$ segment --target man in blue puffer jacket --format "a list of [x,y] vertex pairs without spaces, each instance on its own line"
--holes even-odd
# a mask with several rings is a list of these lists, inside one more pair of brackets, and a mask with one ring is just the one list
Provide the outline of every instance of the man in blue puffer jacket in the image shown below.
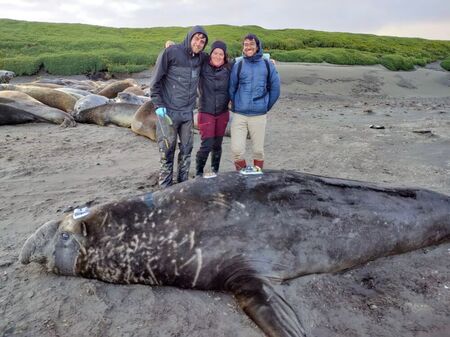
[[237,62],[233,67],[230,78],[229,91],[232,104],[232,109],[235,113],[231,125],[231,148],[236,169],[239,170],[246,167],[245,152],[247,135],[249,132],[252,143],[254,165],[262,169],[264,162],[264,142],[267,117],[267,113],[273,106],[279,97],[280,93],[280,80],[277,71],[272,63],[263,58],[263,52],[262,45],[258,38],[253,34],[249,34],[244,38],[243,47],[243,59]]

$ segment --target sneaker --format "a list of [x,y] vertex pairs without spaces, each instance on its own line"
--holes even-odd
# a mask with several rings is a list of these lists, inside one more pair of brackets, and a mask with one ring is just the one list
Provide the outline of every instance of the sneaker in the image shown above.
[[206,179],[213,178],[217,177],[217,174],[213,172],[208,172],[203,174],[203,178],[208,178]]
[[248,166],[240,170],[240,173],[244,175],[258,175],[263,174],[262,170],[257,166]]

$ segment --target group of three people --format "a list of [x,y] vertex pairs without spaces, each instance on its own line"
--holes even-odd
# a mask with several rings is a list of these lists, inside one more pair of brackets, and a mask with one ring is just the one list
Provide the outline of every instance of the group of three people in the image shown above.
[[[161,160],[159,184],[162,189],[173,184],[173,170],[177,140],[179,139],[178,167],[177,182],[188,180],[193,142],[193,113],[197,100],[197,89],[200,95],[198,110],[198,122],[201,138],[201,144],[196,156],[196,176],[202,175],[209,155],[211,152],[211,170],[218,173],[222,151],[222,142],[229,118],[229,101],[232,105],[231,110],[235,112],[231,127],[231,148],[236,169],[246,168],[245,153],[248,132],[252,141],[254,165],[262,168],[264,164],[264,142],[267,114],[280,95],[280,80],[274,65],[263,58],[262,44],[254,34],[246,35],[243,42],[243,58],[233,64],[228,60],[226,43],[216,40],[211,47],[210,55],[203,52],[209,40],[206,31],[200,26],[195,26],[190,30],[182,44],[172,45],[161,52],[157,60],[151,79],[151,99],[155,106],[158,120],[157,127],[157,137]],[[172,129],[170,133],[166,132],[168,120]]]

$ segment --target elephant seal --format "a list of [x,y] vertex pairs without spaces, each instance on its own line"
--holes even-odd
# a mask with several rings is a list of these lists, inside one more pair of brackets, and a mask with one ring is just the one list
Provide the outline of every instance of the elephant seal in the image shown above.
[[50,107],[42,103],[28,95],[22,92],[16,91],[0,91],[0,125],[21,124],[31,122],[51,122],[65,127],[70,126],[75,126],[76,124],[72,116],[61,110]]
[[233,293],[239,304],[264,332],[270,337],[305,336],[304,331],[296,314],[288,303],[274,288],[275,283],[314,273],[336,272],[359,265],[383,256],[403,253],[450,239],[450,197],[445,195],[422,189],[380,187],[370,183],[324,177],[288,171],[265,171],[264,175],[246,176],[236,172],[221,173],[214,179],[197,178],[166,189],[131,199],[77,210],[60,220],[47,222],[25,242],[19,257],[24,265],[33,261],[43,264],[54,273],[92,278],[114,283],[134,283],[175,286],[182,288],[225,291]]
[[4,70],[0,70],[0,83],[9,83],[10,80],[14,77],[15,77],[15,73],[11,71]]
[[128,103],[138,105],[140,106],[146,102],[151,100],[151,98],[149,97],[143,96],[139,96],[130,92],[123,91],[125,92],[120,92],[114,100],[119,103]]
[[67,87],[64,87],[55,89],[56,91],[60,91],[70,95],[76,99],[77,101],[82,98],[86,96],[92,94],[88,91],[83,90]]
[[131,125],[131,130],[135,133],[147,137],[153,141],[157,141],[156,134],[156,129],[157,117],[155,113],[155,107],[151,101],[147,101],[137,110],[133,118]]
[[43,78],[36,81],[30,83],[30,85],[48,85],[67,88],[68,87],[81,90],[92,91],[100,89],[100,85],[93,81],[89,80],[76,80],[60,78],[56,79]]
[[122,92],[130,93],[134,94],[138,96],[145,96],[145,93],[143,89],[139,86],[132,86],[127,88]]
[[15,85],[2,85],[1,87],[7,90],[14,90],[19,91],[25,93],[30,96],[44,104],[70,113],[74,110],[74,107],[77,100],[72,96],[66,93],[50,88],[26,85],[27,86]]
[[137,105],[125,103],[111,103],[98,106],[77,112],[74,112],[73,116],[76,121],[82,123],[90,123],[100,125],[102,126],[110,124],[114,124],[118,126],[129,128],[133,120],[133,117],[138,107]]
[[135,80],[131,79],[125,79],[127,80],[116,81],[106,85],[106,86],[97,92],[98,95],[104,96],[108,98],[114,98],[116,97],[118,93],[123,91],[127,88],[133,86],[138,86],[137,82]]
[[111,103],[111,100],[103,96],[94,94],[89,94],[78,100],[77,101],[74,107],[74,109],[75,113],[79,113],[82,111],[89,109],[95,108],[95,107]]

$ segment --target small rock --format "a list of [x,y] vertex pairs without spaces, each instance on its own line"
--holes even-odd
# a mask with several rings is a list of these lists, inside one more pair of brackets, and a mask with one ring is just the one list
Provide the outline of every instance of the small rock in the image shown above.
[[420,134],[430,134],[433,132],[430,130],[414,130],[411,132],[415,133]]
[[373,124],[369,126],[369,128],[374,129],[385,129],[385,127],[381,125],[373,125]]

